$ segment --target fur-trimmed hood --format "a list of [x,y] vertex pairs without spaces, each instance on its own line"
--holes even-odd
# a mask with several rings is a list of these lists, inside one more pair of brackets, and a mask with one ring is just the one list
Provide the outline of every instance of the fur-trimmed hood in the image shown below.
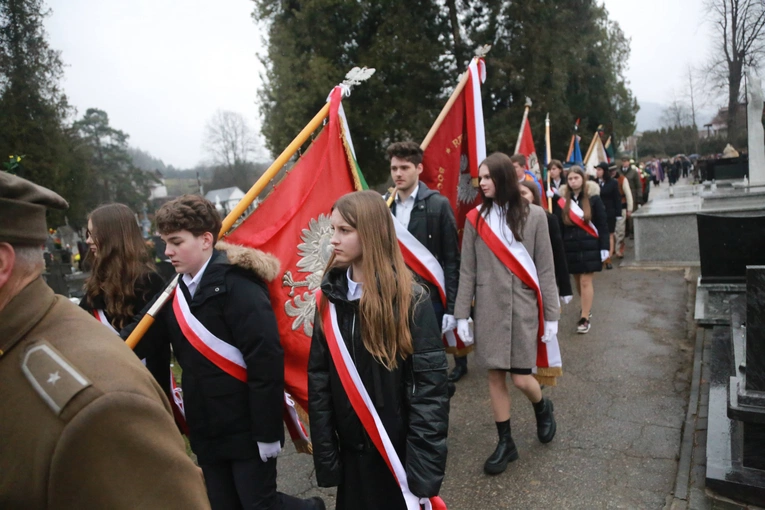
[[249,270],[266,282],[270,282],[274,280],[278,277],[280,270],[280,262],[278,258],[271,254],[252,248],[220,241],[215,246],[216,249],[225,253],[230,264]]

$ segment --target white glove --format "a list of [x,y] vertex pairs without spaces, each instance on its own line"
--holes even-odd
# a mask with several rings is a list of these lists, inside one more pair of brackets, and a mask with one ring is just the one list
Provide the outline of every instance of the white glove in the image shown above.
[[610,253],[609,254],[609,250],[600,250],[601,262],[605,262],[609,257]]
[[442,335],[449,331],[454,330],[457,324],[456,320],[454,316],[449,314],[444,314],[442,321]]
[[572,294],[567,296],[560,296],[560,300],[562,305],[565,305],[571,302],[573,298]]
[[256,442],[259,450],[260,456],[263,462],[267,462],[268,459],[273,458],[275,459],[281,451],[281,445],[279,441],[271,443]]
[[459,319],[456,321],[457,327],[457,332],[459,336],[463,342],[466,346],[472,345],[474,341],[469,321],[468,319]]
[[548,189],[546,193],[546,196],[549,198],[553,198],[554,196],[554,194],[552,190]]
[[544,333],[542,337],[542,342],[547,343],[551,341],[556,337],[558,330],[558,321],[544,321]]

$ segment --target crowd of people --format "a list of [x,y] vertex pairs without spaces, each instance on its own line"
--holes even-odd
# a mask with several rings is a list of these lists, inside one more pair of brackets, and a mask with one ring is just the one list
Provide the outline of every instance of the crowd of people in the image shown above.
[[[66,208],[66,201],[51,191],[5,172],[0,173],[0,214],[15,219],[0,226],[0,378],[13,397],[0,411],[0,433],[18,443],[19,451],[0,460],[0,506],[32,508],[59,507],[265,509],[324,509],[322,498],[301,499],[276,491],[277,459],[283,446],[284,356],[267,285],[279,275],[278,259],[268,253],[218,242],[221,220],[213,204],[199,196],[185,195],[163,205],[156,213],[156,225],[179,279],[170,305],[154,310],[165,285],[149,257],[131,210],[120,203],[101,206],[89,214],[86,238],[90,270],[80,308],[53,294],[41,279],[46,208]],[[533,406],[539,442],[551,443],[557,430],[553,404],[535,376],[539,349],[557,339],[561,306],[573,302],[572,276],[581,303],[575,332],[586,335],[591,329],[595,274],[624,254],[629,219],[643,201],[639,170],[626,158],[615,168],[603,163],[595,176],[551,160],[549,185],[533,176],[523,155],[490,154],[479,166],[481,205],[468,213],[461,234],[448,199],[420,182],[423,152],[415,142],[397,142],[388,147],[393,188],[386,196],[364,190],[340,197],[331,209],[331,252],[317,299],[308,366],[308,410],[316,479],[320,487],[337,487],[337,509],[383,509],[442,508],[438,495],[445,474],[450,397],[467,371],[467,349],[455,355],[455,367],[449,372],[442,336],[455,329],[486,378],[498,442],[482,466],[486,474],[499,475],[520,455],[512,436],[509,380]],[[443,291],[408,269],[396,238],[403,228],[443,269]],[[155,319],[132,355],[123,342],[148,312]],[[182,370],[182,402],[178,398],[170,365],[172,354]],[[177,428],[187,434],[199,468],[188,459]],[[23,456],[23,468],[9,466]]]

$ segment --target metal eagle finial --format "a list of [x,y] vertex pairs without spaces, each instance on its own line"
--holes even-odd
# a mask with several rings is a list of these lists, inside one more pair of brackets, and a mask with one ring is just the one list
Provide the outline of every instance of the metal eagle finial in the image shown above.
[[369,68],[365,67],[361,68],[359,67],[355,67],[346,74],[345,79],[342,83],[347,86],[350,87],[358,85],[367,80],[375,73],[375,68]]
[[532,106],[532,100],[528,97],[526,97],[526,101],[525,106],[529,108]]
[[475,56],[479,58],[483,58],[487,55],[490,50],[492,46],[490,45],[484,45],[477,47],[475,51]]

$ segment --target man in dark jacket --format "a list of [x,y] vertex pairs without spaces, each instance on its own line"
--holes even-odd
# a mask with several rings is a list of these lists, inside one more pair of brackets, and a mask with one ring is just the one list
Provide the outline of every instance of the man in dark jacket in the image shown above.
[[626,154],[621,157],[622,162],[617,174],[617,179],[620,190],[625,179],[629,186],[634,205],[630,211],[626,206],[626,199],[623,198],[622,208],[626,210],[626,221],[619,225],[627,230],[625,232],[618,228],[616,234],[617,243],[616,251],[619,256],[623,258],[626,245],[624,242],[624,236],[631,231],[631,217],[633,212],[637,210],[642,202],[642,186],[639,174],[637,168],[631,164],[629,155]]
[[[325,509],[324,503],[318,498],[305,501],[276,492],[276,460],[284,440],[282,417],[284,402],[284,361],[275,318],[265,282],[275,279],[279,269],[279,259],[257,250],[221,244],[227,249],[226,253],[213,248],[222,223],[213,205],[200,196],[185,195],[162,206],[156,216],[157,227],[167,245],[165,252],[180,276],[172,304],[168,304],[155,316],[155,322],[135,350],[138,357],[146,357],[170,344],[183,371],[182,386],[190,442],[203,472],[212,509],[246,508],[251,509]],[[122,331],[122,336],[127,337],[135,324]]]
[[[460,258],[456,222],[448,199],[418,180],[423,170],[423,151],[414,141],[392,143],[388,148],[387,153],[391,166],[391,173],[395,186],[395,198],[390,208],[396,217],[418,241],[427,248],[443,268],[445,280],[446,308],[442,304],[439,291],[434,285],[421,281],[429,289],[432,304],[443,333],[456,327],[453,311],[458,287]],[[455,354],[455,368],[449,375],[450,382],[456,382],[467,373],[467,354],[460,356]],[[390,197],[389,193],[384,196],[386,200]]]

